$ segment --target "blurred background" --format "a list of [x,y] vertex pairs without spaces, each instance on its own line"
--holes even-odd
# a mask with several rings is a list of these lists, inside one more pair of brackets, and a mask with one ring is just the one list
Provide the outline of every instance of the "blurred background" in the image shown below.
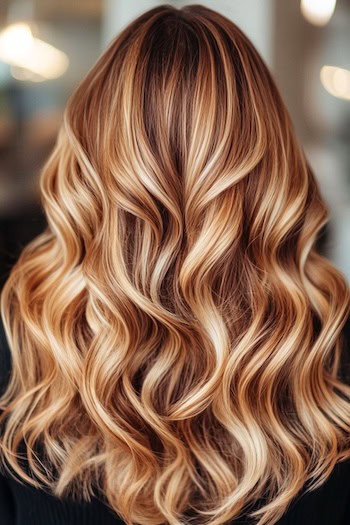
[[223,13],[241,27],[252,40],[270,68],[289,110],[298,135],[321,187],[321,191],[331,210],[331,220],[320,237],[319,246],[323,253],[336,264],[350,281],[350,0],[205,0],[201,2],[140,0],[1,0],[0,5],[0,288],[12,265],[27,242],[46,227],[39,202],[38,183],[39,171],[54,145],[65,103],[71,92],[94,63],[111,39],[132,19],[142,12],[154,6],[166,3],[178,6],[200,3]]

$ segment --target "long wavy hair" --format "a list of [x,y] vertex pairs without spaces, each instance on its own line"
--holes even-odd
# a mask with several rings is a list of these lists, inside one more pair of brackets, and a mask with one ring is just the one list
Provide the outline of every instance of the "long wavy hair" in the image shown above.
[[139,16],[116,37],[69,99],[55,148],[42,170],[40,181],[42,204],[47,220],[47,229],[25,247],[10,274],[1,294],[1,313],[12,356],[12,373],[1,401],[3,430],[1,438],[1,460],[19,480],[47,489],[56,495],[89,498],[101,492],[112,509],[128,524],[183,524],[188,516],[195,523],[217,525],[248,512],[259,525],[276,523],[301,489],[313,490],[323,484],[338,462],[350,458],[350,386],[341,379],[342,331],[349,314],[349,289],[344,275],[316,249],[319,232],[329,219],[329,210],[295,135],[288,113],[268,70],[253,45],[233,22],[201,4],[178,9],[164,4]]

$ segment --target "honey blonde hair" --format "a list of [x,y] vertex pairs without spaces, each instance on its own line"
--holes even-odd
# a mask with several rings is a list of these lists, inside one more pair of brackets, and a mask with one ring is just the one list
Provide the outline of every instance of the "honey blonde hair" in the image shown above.
[[[3,289],[1,297],[1,312],[12,355],[12,375],[1,401],[3,430],[0,449],[3,462],[19,479],[50,490],[57,496],[72,495],[88,499],[101,490],[112,509],[128,524],[183,524],[190,515],[193,523],[219,525],[249,510],[259,525],[275,523],[304,486],[312,491],[326,480],[337,462],[350,457],[350,386],[341,380],[342,330],[349,314],[349,290],[344,275],[315,249],[318,234],[329,219],[329,211],[294,133],[286,108],[268,70],[252,44],[233,22],[209,8],[194,4],[180,9],[165,4],[140,15],[116,37],[69,99],[56,145],[40,176],[41,197],[48,223],[46,230],[24,248]],[[19,450],[24,443],[29,475]]]

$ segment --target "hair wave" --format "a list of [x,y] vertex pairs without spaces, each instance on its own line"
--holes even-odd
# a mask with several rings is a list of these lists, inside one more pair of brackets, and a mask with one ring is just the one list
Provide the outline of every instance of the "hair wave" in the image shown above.
[[[182,524],[189,511],[203,524],[217,525],[250,510],[259,525],[275,523],[304,485],[311,491],[326,480],[336,463],[350,457],[350,386],[340,379],[341,332],[349,313],[349,290],[344,275],[315,249],[318,234],[329,219],[329,211],[294,132],[286,109],[267,68],[250,41],[228,18],[198,4],[178,9],[165,4],[140,15],[116,37],[69,99],[55,148],[41,173],[40,190],[48,228],[24,248],[1,293],[1,312],[12,355],[12,375],[1,401],[3,429],[1,440],[1,459],[21,480],[50,489],[59,497],[69,493],[88,499],[101,490],[108,503],[127,524]],[[24,443],[29,474],[21,461],[21,447]]]

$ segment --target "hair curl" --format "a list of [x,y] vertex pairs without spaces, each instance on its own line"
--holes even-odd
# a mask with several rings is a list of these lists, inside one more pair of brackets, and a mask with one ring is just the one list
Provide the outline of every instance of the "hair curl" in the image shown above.
[[[286,109],[265,64],[247,37],[228,18],[198,4],[179,9],[165,4],[140,15],[116,37],[69,99],[55,148],[42,171],[40,181],[42,203],[48,222],[47,229],[24,248],[1,293],[1,312],[12,355],[12,375],[1,401],[2,421],[6,423],[1,440],[1,457],[20,479],[52,490],[58,497],[68,493],[88,499],[100,489],[108,503],[127,524],[181,524],[190,508],[202,524],[218,525],[249,510],[259,525],[275,523],[306,482],[310,491],[325,482],[336,463],[350,457],[350,386],[340,379],[341,332],[349,313],[349,290],[344,275],[316,250],[317,235],[329,219],[329,212],[294,132]],[[30,476],[21,464],[19,450],[24,441]],[[35,452],[40,443],[42,458]]]

